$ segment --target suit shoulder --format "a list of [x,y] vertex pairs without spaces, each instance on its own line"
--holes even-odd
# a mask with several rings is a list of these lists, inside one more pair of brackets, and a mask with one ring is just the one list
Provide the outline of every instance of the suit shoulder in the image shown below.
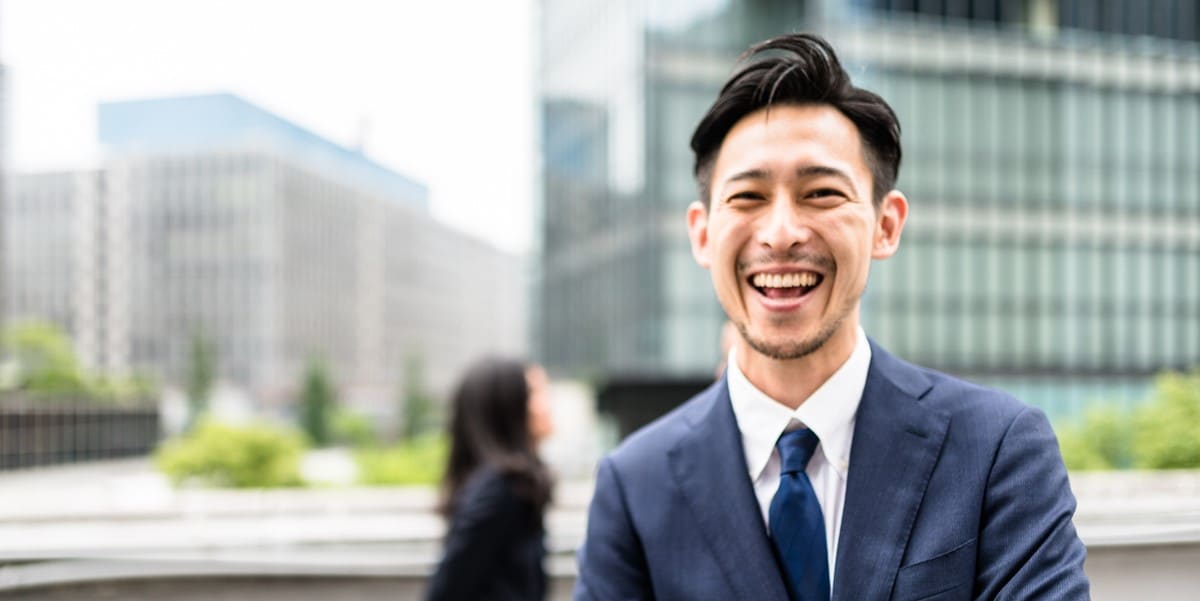
[[964,413],[982,413],[997,417],[1008,416],[1012,418],[1031,407],[1008,393],[965,380],[940,371],[911,363],[889,353],[882,347],[872,342],[872,357],[871,374],[887,380],[898,389],[918,399],[923,406],[953,415]]
[[1041,410],[1028,404],[1007,392],[975,383],[967,380],[928,368],[918,367],[930,381],[932,386],[921,402],[930,407],[950,414],[961,419],[965,417],[981,423],[992,423],[998,425],[1007,425],[1019,415],[1027,411],[1042,415]]

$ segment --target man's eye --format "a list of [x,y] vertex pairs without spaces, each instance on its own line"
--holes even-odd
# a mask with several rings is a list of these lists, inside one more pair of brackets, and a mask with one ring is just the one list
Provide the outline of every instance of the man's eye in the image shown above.
[[811,192],[807,195],[812,198],[835,197],[843,197],[845,196],[840,190],[829,188],[823,188]]
[[765,197],[757,192],[745,191],[733,194],[729,198],[730,201],[739,200],[761,200]]

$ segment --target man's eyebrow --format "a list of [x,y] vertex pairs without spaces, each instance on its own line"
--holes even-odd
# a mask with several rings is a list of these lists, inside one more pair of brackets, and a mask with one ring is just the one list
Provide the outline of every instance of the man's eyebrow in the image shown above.
[[[798,178],[827,177],[834,177],[853,187],[853,180],[848,174],[837,168],[824,165],[808,165],[796,169],[795,174]],[[744,171],[738,172],[725,179],[725,184],[741,181],[752,180],[769,180],[772,174],[769,169],[753,168]]]
[[724,183],[729,183],[747,180],[762,180],[769,179],[771,175],[770,171],[762,168],[754,168],[736,173],[726,179]]
[[796,169],[796,177],[803,178],[829,176],[842,180],[847,185],[853,187],[853,180],[848,174],[839,169],[833,167],[822,165],[810,165]]

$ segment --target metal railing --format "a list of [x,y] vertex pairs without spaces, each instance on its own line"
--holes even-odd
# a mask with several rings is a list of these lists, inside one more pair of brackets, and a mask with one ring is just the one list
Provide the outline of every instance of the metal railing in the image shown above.
[[0,397],[0,471],[39,466],[71,463],[148,454],[156,447],[160,437],[159,410],[151,404],[141,402],[135,406],[107,406],[81,399],[32,399],[21,397]]

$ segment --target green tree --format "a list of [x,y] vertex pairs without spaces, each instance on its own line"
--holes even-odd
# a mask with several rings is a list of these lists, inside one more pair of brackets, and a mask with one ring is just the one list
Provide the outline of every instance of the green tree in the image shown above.
[[116,403],[134,400],[145,401],[157,394],[157,384],[144,374],[135,373],[126,377],[94,373],[83,368],[74,352],[72,341],[58,325],[42,321],[30,321],[11,325],[0,337],[0,341],[10,359],[0,363],[0,389],[19,389],[49,398],[62,397]]
[[75,354],[71,340],[63,330],[55,324],[43,321],[29,321],[10,325],[3,338],[4,347],[16,362],[18,373],[16,387],[36,393],[63,394],[86,394],[88,390],[88,379]]
[[1200,468],[1200,368],[1187,374],[1174,372],[1161,374],[1156,380],[1151,398],[1139,409],[1135,418],[1136,430],[1134,437],[1133,454],[1139,467],[1153,469],[1177,469]]
[[336,403],[336,394],[330,381],[326,366],[322,360],[312,358],[305,373],[301,397],[300,417],[301,427],[315,446],[325,446],[331,442],[331,421]]
[[406,359],[403,372],[404,382],[400,408],[401,422],[399,426],[400,438],[405,441],[412,441],[425,434],[439,430],[440,421],[436,406],[425,385],[424,372],[424,364],[421,354],[412,351]]
[[212,346],[201,333],[196,333],[191,337],[188,367],[186,378],[186,393],[189,407],[188,426],[189,431],[207,410],[209,400],[215,379],[215,353]]
[[340,445],[346,445],[358,448],[372,447],[377,446],[379,442],[372,421],[366,416],[344,407],[339,407],[333,413],[331,420],[331,434],[333,442]]

